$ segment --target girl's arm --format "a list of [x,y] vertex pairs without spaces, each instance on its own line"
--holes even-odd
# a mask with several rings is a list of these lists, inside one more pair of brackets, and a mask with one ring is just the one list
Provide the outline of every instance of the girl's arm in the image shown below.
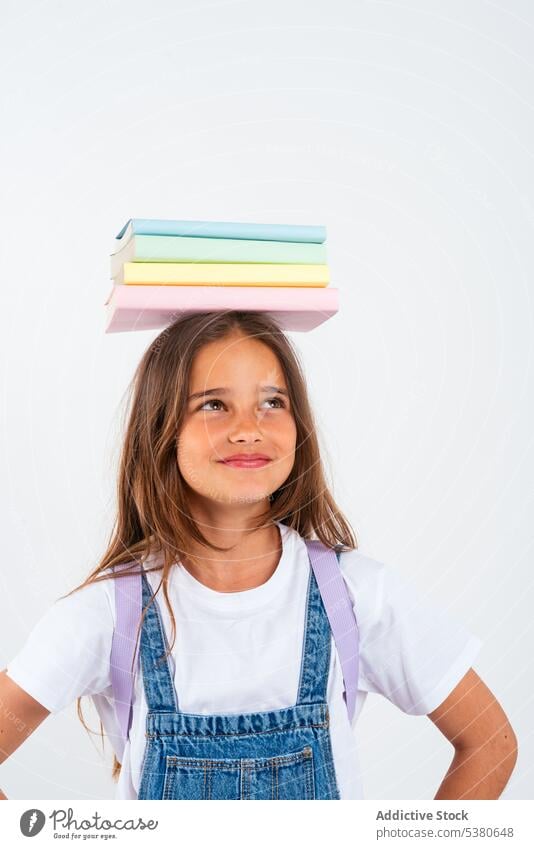
[[454,746],[455,754],[447,772],[436,794],[435,799],[499,799],[516,764],[518,748],[516,736],[500,704],[472,667],[443,703],[427,716]]
[[[50,712],[7,676],[5,669],[0,674],[0,764],[12,754],[31,734],[44,720]],[[0,789],[0,801],[7,798]]]

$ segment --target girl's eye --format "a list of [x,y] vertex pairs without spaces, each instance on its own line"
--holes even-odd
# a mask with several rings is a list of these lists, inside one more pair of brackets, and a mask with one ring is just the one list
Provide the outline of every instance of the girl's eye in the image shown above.
[[201,410],[208,404],[221,404],[222,402],[216,399],[214,399],[206,402],[197,409]]
[[279,397],[274,397],[266,400],[271,401],[275,401],[279,403],[281,408],[285,407],[285,403],[283,399]]
[[[212,399],[207,401],[198,408],[198,410],[202,410],[207,404],[219,404],[224,403],[217,399]],[[285,407],[285,403],[281,397],[272,397],[265,400],[268,401],[273,401],[277,402],[281,405],[280,409],[281,408]],[[276,410],[279,407],[275,407]]]

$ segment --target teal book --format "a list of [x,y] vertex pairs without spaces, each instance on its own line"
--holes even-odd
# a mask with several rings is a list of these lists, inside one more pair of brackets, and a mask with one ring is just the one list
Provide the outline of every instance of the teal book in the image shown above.
[[111,255],[110,267],[112,279],[118,274],[122,265],[127,262],[244,263],[283,264],[326,264],[326,246],[322,244],[310,243],[287,242],[166,236],[134,235],[123,248]]
[[128,221],[115,238],[124,244],[134,235],[156,235],[232,239],[323,243],[326,239],[326,228],[320,225],[265,224],[256,223],[193,221],[133,218]]

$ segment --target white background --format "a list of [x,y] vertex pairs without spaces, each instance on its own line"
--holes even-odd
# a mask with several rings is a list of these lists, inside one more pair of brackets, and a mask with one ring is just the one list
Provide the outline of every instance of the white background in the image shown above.
[[[100,559],[112,524],[123,393],[144,350],[158,333],[103,334],[112,239],[129,217],[325,224],[332,285],[340,289],[340,313],[313,332],[291,334],[304,362],[333,494],[356,530],[360,549],[415,581],[425,597],[445,608],[485,641],[475,669],[499,698],[519,737],[520,757],[503,799],[532,797],[533,543],[532,287],[534,222],[532,105],[534,9],[528,0],[455,0],[207,2],[200,0],[105,2],[3,2],[0,26],[1,179],[2,391],[1,505],[2,539],[0,663],[2,669],[22,646],[31,627],[53,601],[81,581]],[[407,717],[381,697],[370,695],[359,725],[365,794],[368,799],[432,799],[452,757],[452,748],[426,717]],[[109,746],[106,763],[78,721],[74,706],[46,721],[0,769],[0,784],[10,798],[112,798]],[[84,699],[93,729],[97,720]]]

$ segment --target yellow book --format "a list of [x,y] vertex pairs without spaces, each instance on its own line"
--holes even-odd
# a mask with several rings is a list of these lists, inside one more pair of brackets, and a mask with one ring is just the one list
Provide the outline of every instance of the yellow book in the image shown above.
[[116,284],[139,285],[208,285],[308,287],[324,287],[328,285],[329,279],[328,264],[214,263],[125,262],[113,279]]

